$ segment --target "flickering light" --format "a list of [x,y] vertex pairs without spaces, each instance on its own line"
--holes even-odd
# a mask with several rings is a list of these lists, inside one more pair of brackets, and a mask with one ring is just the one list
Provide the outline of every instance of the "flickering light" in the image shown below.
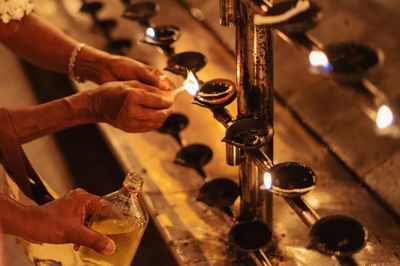
[[193,96],[196,96],[200,89],[200,87],[197,79],[194,74],[190,71],[189,70],[187,77],[185,81],[184,80],[183,88]]
[[320,71],[326,72],[330,72],[332,69],[332,65],[331,65],[327,56],[323,51],[318,50],[314,50],[310,52],[309,56],[309,60],[311,67],[318,69]]
[[378,110],[376,120],[376,124],[379,129],[387,128],[388,127],[392,125],[394,121],[394,116],[392,110],[386,105],[382,105]]
[[264,175],[263,186],[262,184],[261,189],[266,190],[270,190],[272,187],[272,177],[270,173],[268,172],[267,171]]
[[155,30],[151,27],[149,27],[148,29],[147,27],[146,34],[146,35],[152,39],[154,39],[156,36]]

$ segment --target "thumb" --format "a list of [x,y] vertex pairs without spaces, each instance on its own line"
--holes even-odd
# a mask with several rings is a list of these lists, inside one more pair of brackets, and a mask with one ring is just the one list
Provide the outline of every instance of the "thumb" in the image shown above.
[[80,232],[76,237],[75,244],[80,245],[86,246],[98,252],[106,255],[110,255],[114,253],[116,246],[114,241],[108,237],[102,234],[92,230],[84,226],[83,225],[81,230],[79,230]]

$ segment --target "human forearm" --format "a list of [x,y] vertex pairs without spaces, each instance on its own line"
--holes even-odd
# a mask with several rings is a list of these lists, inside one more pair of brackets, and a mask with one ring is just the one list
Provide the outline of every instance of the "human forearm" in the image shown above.
[[26,231],[27,224],[29,224],[29,220],[27,207],[23,205],[3,194],[0,194],[0,222],[2,225],[2,229],[3,233],[8,234],[16,235],[18,236],[25,237],[30,233]]
[[[78,42],[62,32],[36,15],[27,15],[20,21],[12,21],[7,24],[0,23],[0,40],[4,45],[24,59],[40,67],[50,70],[63,73],[67,73],[69,60],[71,54]],[[111,55],[89,46],[85,46],[78,55],[75,73],[81,77],[98,82],[107,70],[105,65],[106,59]]]
[[10,109],[9,112],[16,134],[20,142],[24,143],[39,137],[59,131],[63,129],[83,124],[97,122],[91,110],[91,91],[77,94],[68,97],[32,107],[20,109]]

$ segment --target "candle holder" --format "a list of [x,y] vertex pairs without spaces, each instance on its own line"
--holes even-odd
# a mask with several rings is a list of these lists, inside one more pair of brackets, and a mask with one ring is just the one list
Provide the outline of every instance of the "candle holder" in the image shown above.
[[201,53],[197,52],[183,52],[181,53],[175,54],[168,59],[167,65],[164,69],[170,72],[185,78],[190,70],[194,75],[198,72],[207,64],[207,60],[205,56]]
[[122,16],[123,17],[130,20],[138,22],[140,25],[146,28],[150,27],[150,23],[149,20],[158,13],[159,9],[159,5],[153,2],[140,2],[138,3],[130,4],[126,6],[125,10]]
[[148,27],[141,42],[159,47],[168,57],[172,56],[175,52],[172,44],[179,39],[180,35],[180,31],[178,27],[173,25],[159,25],[161,26]]
[[183,114],[177,113],[173,113],[165,120],[162,126],[158,129],[157,130],[158,132],[171,135],[178,143],[181,146],[183,146],[183,141],[180,136],[180,132],[184,130],[187,126],[189,122],[188,118]]

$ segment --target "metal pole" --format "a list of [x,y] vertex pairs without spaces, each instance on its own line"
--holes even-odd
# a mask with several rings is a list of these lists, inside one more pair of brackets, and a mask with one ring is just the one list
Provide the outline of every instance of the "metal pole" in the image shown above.
[[[273,50],[272,46],[273,42],[272,29],[266,26],[256,26],[253,22],[253,17],[254,13],[245,5],[237,1],[237,11],[238,15],[236,23],[236,40],[237,74],[238,112],[240,117],[249,117],[262,119],[266,126],[269,125],[273,126]],[[243,160],[240,166],[241,203],[240,212],[242,217],[246,219],[256,219],[261,220],[272,226],[272,194],[259,189],[263,182],[263,174],[250,159],[248,155],[244,154]],[[264,148],[265,153],[272,159],[273,157],[273,143],[272,139]]]

